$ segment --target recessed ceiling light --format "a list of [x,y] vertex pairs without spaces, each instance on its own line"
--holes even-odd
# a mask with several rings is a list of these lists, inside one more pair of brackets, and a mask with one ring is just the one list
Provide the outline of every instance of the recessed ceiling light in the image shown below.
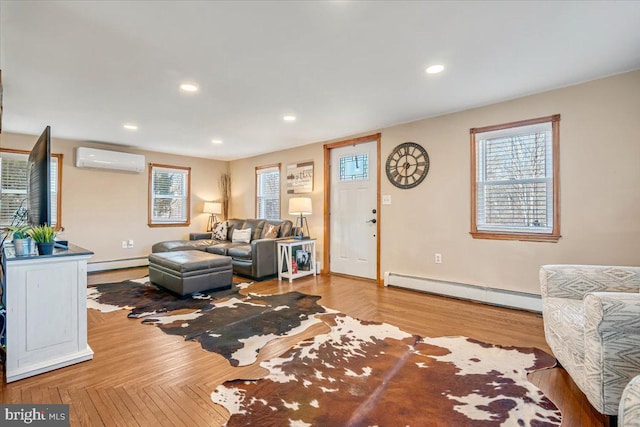
[[440,64],[436,64],[436,65],[429,66],[426,70],[426,73],[431,74],[436,74],[442,72],[444,69],[444,65]]
[[223,141],[218,139],[215,139],[211,140],[211,143],[216,144],[222,144],[223,142]]
[[297,118],[293,115],[286,115],[282,117],[285,122],[294,122],[296,119]]
[[197,92],[199,89],[198,85],[194,83],[182,83],[181,85],[180,83],[180,88],[182,91],[189,92]]
[[124,124],[123,127],[128,130],[138,130],[138,126],[134,124],[128,123],[126,124]]

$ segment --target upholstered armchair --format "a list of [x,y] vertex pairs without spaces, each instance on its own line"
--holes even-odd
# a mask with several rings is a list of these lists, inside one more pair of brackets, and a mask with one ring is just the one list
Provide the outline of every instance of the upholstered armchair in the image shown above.
[[564,367],[595,409],[604,414],[617,415],[622,392],[631,379],[640,373],[640,267],[591,266],[571,265],[546,265],[541,268],[540,273],[544,327],[546,340],[560,364]]
[[619,407],[618,424],[619,427],[640,427],[640,375],[638,375],[626,386],[623,392]]

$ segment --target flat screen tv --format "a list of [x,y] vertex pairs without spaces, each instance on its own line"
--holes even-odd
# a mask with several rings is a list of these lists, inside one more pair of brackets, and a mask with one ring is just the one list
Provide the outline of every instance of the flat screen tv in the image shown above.
[[28,160],[28,222],[32,225],[41,225],[46,224],[51,225],[51,155],[50,126],[47,126],[42,134],[37,141],[30,153]]

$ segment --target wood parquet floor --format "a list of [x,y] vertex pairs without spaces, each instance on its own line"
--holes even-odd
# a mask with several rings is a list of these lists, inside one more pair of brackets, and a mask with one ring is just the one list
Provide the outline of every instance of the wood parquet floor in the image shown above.
[[[127,318],[126,311],[103,313],[89,309],[88,314],[88,340],[95,354],[93,360],[0,386],[0,403],[69,403],[71,426],[222,426],[228,418],[226,410],[212,403],[209,396],[216,387],[231,378],[256,378],[267,373],[258,366],[260,361],[280,354],[300,340],[325,331],[326,325],[317,325],[300,335],[272,341],[262,350],[258,362],[248,367],[231,367],[223,357],[202,350],[199,344],[185,341],[180,337],[164,334],[161,330]],[[280,293],[294,290],[322,296],[320,304],[365,320],[391,323],[410,333],[426,336],[461,335],[496,344],[537,347],[550,352],[544,338],[542,318],[536,314],[379,286],[373,282],[337,276],[302,277],[291,284],[272,280],[254,284],[251,291],[263,293]],[[562,368],[555,368],[530,374],[529,378],[553,400],[563,413],[563,426],[606,426],[609,420],[595,411]],[[89,284],[114,282],[146,276],[146,267],[89,275]],[[414,420],[413,425],[435,425],[426,420]],[[409,420],[402,420],[402,425],[409,424]],[[416,384],[417,394],[421,385]]]

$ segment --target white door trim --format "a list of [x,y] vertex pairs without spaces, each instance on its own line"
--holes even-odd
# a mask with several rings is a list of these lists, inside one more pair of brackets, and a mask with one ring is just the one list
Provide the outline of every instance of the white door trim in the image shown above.
[[324,222],[323,257],[322,274],[329,274],[331,270],[330,267],[330,228],[331,182],[331,150],[337,148],[350,145],[354,145],[376,141],[377,160],[376,169],[377,167],[376,198],[376,209],[377,213],[376,234],[376,281],[381,284],[380,267],[380,227],[381,222],[380,199],[381,173],[380,169],[381,163],[381,133],[374,134],[347,140],[327,144],[323,145],[324,155]]

